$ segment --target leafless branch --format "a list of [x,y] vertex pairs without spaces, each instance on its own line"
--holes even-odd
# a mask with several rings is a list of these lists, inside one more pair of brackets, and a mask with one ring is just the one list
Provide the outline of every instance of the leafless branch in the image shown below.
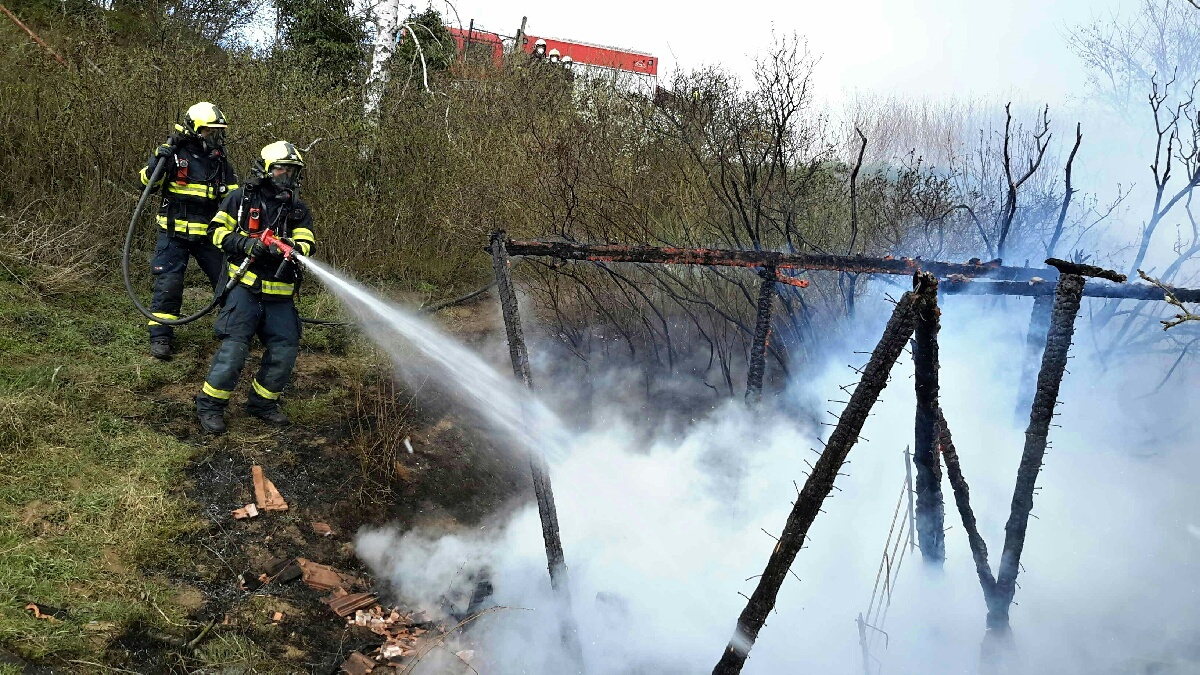
[[1200,321],[1200,315],[1195,314],[1190,310],[1173,294],[1172,289],[1161,281],[1148,275],[1142,270],[1138,269],[1138,273],[1141,279],[1158,287],[1164,291],[1165,296],[1164,301],[1180,310],[1180,313],[1176,314],[1174,318],[1167,320],[1162,320],[1163,330],[1167,330],[1171,328],[1190,321]]

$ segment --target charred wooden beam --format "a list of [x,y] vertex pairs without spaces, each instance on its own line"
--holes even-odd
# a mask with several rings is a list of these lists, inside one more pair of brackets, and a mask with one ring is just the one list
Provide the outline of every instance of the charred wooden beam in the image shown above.
[[1005,540],[996,581],[996,607],[989,607],[988,620],[989,636],[1005,637],[1009,631],[1009,609],[1012,601],[1036,485],[1046,447],[1048,434],[1065,367],[1084,288],[1084,278],[1076,274],[1063,274],[1058,281],[1051,321],[1039,374],[1022,456],[1018,471],[1009,518],[1005,528]]
[[913,354],[916,407],[913,462],[916,469],[916,529],[923,560],[928,564],[941,566],[945,559],[944,528],[944,503],[941,488],[941,462],[937,450],[937,442],[939,381],[938,336],[940,328],[940,312],[937,302],[938,280],[929,273],[918,273],[919,297]]
[[[998,260],[986,262],[951,263],[910,258],[899,258],[789,253],[774,251],[752,251],[616,245],[596,245],[571,242],[517,241],[508,240],[506,246],[511,255],[545,256],[567,260],[764,268],[818,270],[886,274],[911,274],[917,271],[926,271],[943,280],[941,291],[946,294],[1037,296],[1054,294],[1054,283],[1058,275],[1057,270],[1002,266]],[[1162,289],[1146,284],[1088,284],[1083,292],[1086,297],[1149,300],[1162,300],[1166,297]],[[1200,289],[1171,289],[1179,300],[1185,302],[1200,302]],[[780,275],[780,282],[803,287],[808,283]],[[1067,263],[1080,270],[1104,270],[1090,266]],[[971,282],[972,278],[987,278],[988,282]],[[1100,276],[1087,273],[1083,276]]]
[[938,414],[940,452],[945,460],[948,478],[951,485],[957,509],[963,524],[986,604],[990,611],[996,602],[996,583],[989,564],[986,544],[980,533],[969,499],[969,487],[963,474],[951,433],[942,412],[939,407]]
[[797,554],[805,541],[808,530],[833,487],[835,479],[849,452],[857,440],[870,410],[887,383],[890,371],[915,330],[917,294],[909,292],[902,296],[865,368],[860,381],[803,487],[789,515],[777,545],[773,551],[754,591],[739,618],[733,635],[713,671],[713,675],[730,675],[739,673],[770,611],[774,608],[778,592]]
[[776,270],[769,268],[763,271],[757,306],[756,326],[749,357],[749,366],[747,378],[747,388],[745,399],[747,403],[758,403],[761,399],[765,368],[765,359],[772,321],[772,308],[776,293]]
[[973,260],[966,263],[951,263],[910,258],[874,257],[855,255],[814,254],[743,250],[615,245],[603,245],[556,241],[507,241],[506,246],[511,255],[545,256],[568,260],[762,268],[819,270],[902,275],[911,275],[919,271],[929,272],[940,278],[953,274],[969,277],[985,277],[1009,280],[1026,281],[1038,274],[1045,275],[1045,270],[1002,266],[999,260],[984,262]]
[[1062,274],[1075,274],[1080,276],[1102,278],[1118,283],[1123,283],[1127,282],[1127,276],[1118,272],[1096,266],[1072,262],[1055,258],[1045,259],[1045,263],[1055,268]]
[[1037,372],[1039,368],[1050,323],[1051,312],[1053,305],[1053,295],[1035,296],[1026,338],[1026,344],[1018,388],[1017,400],[1015,410],[1015,420],[1018,425],[1032,405],[1035,389]]
[[[560,535],[555,502],[547,465],[540,449],[532,448],[530,452],[530,465],[534,490],[541,522],[551,584],[561,604],[562,636],[568,651],[582,670],[583,662],[577,627],[572,612],[567,569]],[[529,389],[533,390],[533,379],[519,314],[517,300],[510,273],[510,261],[502,231],[492,234],[491,249],[494,269],[514,373]]]
[[[941,282],[941,290],[942,294],[961,295],[998,295],[1036,297],[1053,296],[1055,292],[1055,280],[1052,276],[1032,282],[998,281],[975,281],[959,278],[948,279]],[[1164,290],[1148,284],[1128,284],[1116,285],[1101,283],[1086,283],[1082,296],[1089,297],[1146,300],[1165,300]],[[1183,302],[1200,302],[1200,289],[1177,288],[1171,292]]]

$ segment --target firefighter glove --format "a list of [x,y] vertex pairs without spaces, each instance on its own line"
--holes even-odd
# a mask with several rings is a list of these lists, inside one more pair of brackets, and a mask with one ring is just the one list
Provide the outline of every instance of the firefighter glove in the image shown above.
[[167,144],[160,145],[156,150],[155,157],[160,158],[168,158],[173,156],[175,152],[175,147],[169,140]]
[[248,257],[257,258],[262,256],[271,250],[258,239],[253,237],[243,237],[244,241],[241,244],[241,249]]

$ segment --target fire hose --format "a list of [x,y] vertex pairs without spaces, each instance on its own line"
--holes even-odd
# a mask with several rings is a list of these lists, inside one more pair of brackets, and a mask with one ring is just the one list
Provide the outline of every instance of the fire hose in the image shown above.
[[[142,304],[133,288],[130,271],[130,256],[134,234],[145,204],[155,185],[164,172],[167,157],[160,157],[154,168],[135,208],[127,231],[122,254],[122,275],[127,294],[138,311],[152,321],[165,325],[182,325],[193,322],[212,311],[239,282],[254,259],[249,257],[233,272],[224,287],[214,293],[213,300],[199,312],[177,319],[168,319],[157,316]],[[283,259],[275,276],[279,276],[288,264],[300,264],[295,249],[276,237],[269,229],[262,233],[261,240],[264,245],[273,246],[283,253]],[[312,319],[301,317],[301,321],[307,324],[337,326],[350,324],[346,322]]]

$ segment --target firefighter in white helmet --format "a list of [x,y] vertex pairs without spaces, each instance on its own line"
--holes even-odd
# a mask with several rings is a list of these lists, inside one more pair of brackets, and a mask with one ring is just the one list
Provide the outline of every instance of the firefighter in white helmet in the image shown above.
[[531,55],[533,59],[539,60],[545,58],[547,49],[546,41],[540,38],[536,41]]
[[568,55],[562,57],[561,63],[565,66],[569,68],[573,65],[573,59]]
[[560,51],[556,48],[549,50],[548,59],[550,63],[556,63],[556,64],[560,62]]

